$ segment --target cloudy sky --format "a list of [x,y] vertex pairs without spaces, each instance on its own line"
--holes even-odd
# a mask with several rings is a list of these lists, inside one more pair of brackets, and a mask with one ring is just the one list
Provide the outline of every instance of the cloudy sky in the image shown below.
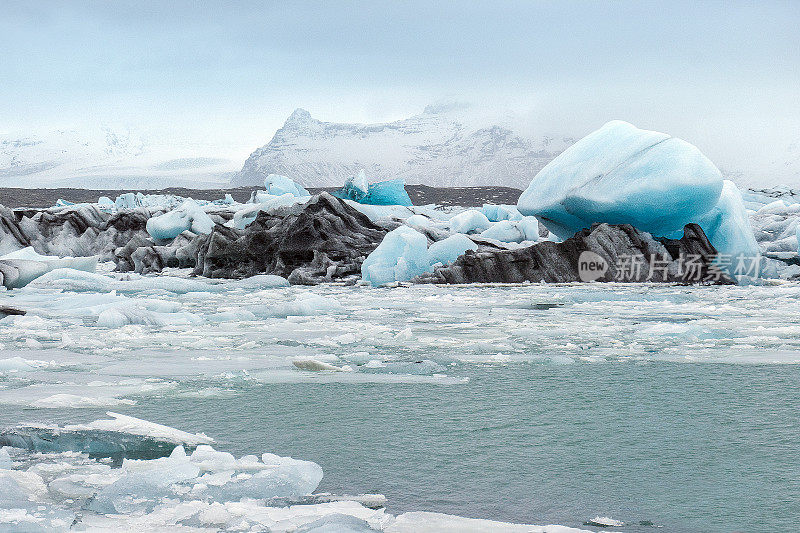
[[295,107],[304,107],[323,120],[366,122],[395,120],[417,113],[428,103],[455,100],[521,112],[533,132],[581,136],[611,119],[625,119],[641,127],[665,131],[695,143],[724,169],[750,171],[785,161],[789,148],[800,141],[800,2],[564,1],[351,2],[95,1],[4,0],[0,24],[0,132],[18,134],[54,129],[129,128],[168,141],[206,145],[210,154],[244,158],[254,148],[266,142]]

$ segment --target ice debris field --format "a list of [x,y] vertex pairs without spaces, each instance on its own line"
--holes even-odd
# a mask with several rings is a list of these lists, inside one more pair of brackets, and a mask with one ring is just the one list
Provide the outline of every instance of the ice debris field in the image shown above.
[[[190,267],[159,265],[159,275],[120,271],[118,260],[130,228],[123,222],[89,238],[67,230],[48,234],[46,221],[136,212],[156,259],[130,254],[130,263],[140,268],[159,260],[158,250],[216,232],[244,230],[263,213],[281,213],[312,201],[307,191],[287,177],[270,175],[247,204],[129,193],[89,205],[58,205],[49,210],[22,213],[18,224],[0,227],[0,405],[22,413],[0,436],[0,531],[105,531],[109,530],[361,532],[366,531],[578,531],[564,526],[525,526],[418,511],[390,515],[380,494],[349,496],[315,492],[324,473],[320,464],[256,450],[239,458],[218,448],[213,435],[197,435],[135,418],[137,406],[149,398],[232,398],[244,390],[277,383],[328,383],[346,386],[404,384],[416,387],[471,387],[468,369],[524,365],[652,362],[760,364],[800,364],[798,236],[800,232],[800,200],[778,191],[741,191],[693,146],[669,136],[614,121],[567,149],[534,178],[517,205],[447,208],[412,205],[400,181],[369,183],[364,173],[350,179],[336,195],[386,234],[361,261],[360,271],[314,287],[292,284],[284,277],[264,273],[242,279],[213,279],[193,275]],[[602,222],[632,225],[657,237],[674,238],[686,223],[698,223],[720,254],[764,257],[765,270],[729,287],[636,284],[540,284],[447,286],[406,283],[485,244],[509,250],[547,241],[559,242],[589,225]],[[59,412],[111,409],[107,417],[85,423],[29,424],[23,417],[28,410]],[[619,527],[614,518],[598,516],[587,527]]]

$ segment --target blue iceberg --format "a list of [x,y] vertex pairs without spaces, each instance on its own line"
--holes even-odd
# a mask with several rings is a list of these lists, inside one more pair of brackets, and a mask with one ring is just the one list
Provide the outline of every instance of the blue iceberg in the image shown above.
[[396,179],[374,183],[368,183],[363,169],[358,176],[349,178],[341,189],[332,194],[338,198],[351,200],[362,204],[373,205],[389,205],[412,206],[413,204],[408,194],[405,189],[405,181],[402,179]]
[[682,229],[685,224],[695,222],[718,203],[723,186],[720,170],[693,145],[663,133],[641,130],[623,121],[612,121],[571,146],[542,169],[521,196],[518,203],[520,214],[535,216],[559,238],[565,239],[597,222],[617,224],[627,223],[655,235],[664,236]]
[[760,253],[741,194],[734,183],[723,179],[718,169],[693,145],[663,133],[641,130],[623,121],[611,121],[564,151],[537,174],[519,199],[518,210],[524,215],[533,215],[562,240],[595,223],[630,224],[657,237],[680,238],[684,224],[696,223],[701,226],[712,244],[723,257],[756,259]]
[[294,182],[291,178],[285,176],[274,174],[269,174],[264,181],[266,192],[271,195],[280,196],[289,193],[296,197],[310,196],[308,192],[304,187]]

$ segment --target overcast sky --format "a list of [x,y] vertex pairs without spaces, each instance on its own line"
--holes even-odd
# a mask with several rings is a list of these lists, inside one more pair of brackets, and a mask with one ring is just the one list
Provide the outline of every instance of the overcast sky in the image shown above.
[[242,156],[267,141],[295,107],[304,107],[323,120],[366,122],[396,120],[419,112],[429,103],[451,99],[522,111],[535,132],[581,136],[611,119],[623,119],[645,128],[665,131],[695,143],[723,168],[754,166],[781,159],[792,142],[800,142],[800,2],[680,2],[565,2],[468,2],[357,2],[71,1],[4,0],[0,20],[0,133],[24,133],[59,128],[125,127],[170,139],[206,143],[211,151]]

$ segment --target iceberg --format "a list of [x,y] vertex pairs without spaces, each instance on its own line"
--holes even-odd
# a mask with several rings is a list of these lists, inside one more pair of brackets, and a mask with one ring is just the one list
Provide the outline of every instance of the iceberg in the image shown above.
[[290,194],[296,197],[301,197],[310,196],[308,191],[289,177],[276,174],[269,174],[264,181],[265,188],[268,194],[276,196],[281,196],[285,194]]
[[473,233],[479,233],[491,227],[492,223],[486,215],[477,209],[470,209],[456,215],[451,218],[449,222],[450,228],[453,232],[466,234]]
[[310,197],[299,196],[289,193],[285,193],[278,196],[267,193],[263,193],[259,191],[253,197],[253,202],[242,209],[235,211],[232,220],[227,224],[237,229],[244,229],[255,220],[259,212],[263,211],[267,212],[271,210],[306,202]]
[[195,499],[210,499],[216,502],[238,501],[245,498],[256,499],[267,499],[283,498],[294,500],[311,493],[319,484],[323,476],[322,468],[315,463],[267,453],[262,454],[261,461],[255,456],[245,456],[237,460],[232,454],[215,450],[209,444],[198,445],[191,455],[187,455],[182,446],[177,446],[168,457],[148,460],[124,460],[121,469],[123,473],[120,478],[100,491],[89,506],[91,510],[102,513],[120,513],[149,512],[166,498],[177,498],[188,493]]
[[252,306],[249,310],[257,316],[285,318],[291,316],[311,316],[332,313],[330,314],[344,313],[345,309],[339,301],[331,297],[327,297],[311,293],[301,293],[293,301],[287,302],[273,306]]
[[521,214],[535,216],[560,238],[565,239],[595,223],[630,224],[638,229],[659,236],[665,236],[682,229],[685,224],[695,222],[718,203],[723,186],[720,170],[693,145],[663,133],[642,130],[622,121],[612,121],[580,140],[549,163],[535,176],[518,201],[518,209]]
[[148,219],[146,225],[146,229],[150,236],[159,241],[172,240],[184,231],[190,231],[196,234],[210,234],[214,226],[214,222],[197,202],[190,198],[184,201],[180,206],[162,215]]
[[431,266],[440,263],[447,266],[468,250],[477,250],[477,244],[463,234],[454,234],[440,241],[432,243],[428,249],[428,261]]
[[522,216],[515,206],[511,205],[484,204],[480,210],[491,222],[498,222],[506,220],[518,220],[522,218]]
[[526,240],[525,235],[517,223],[507,220],[494,223],[491,227],[479,233],[481,237],[509,243],[518,243]]
[[116,457],[120,456],[148,458],[163,456],[178,445],[185,446],[191,449],[203,444],[213,444],[214,440],[202,434],[194,434],[159,424],[129,416],[111,412],[106,412],[110,419],[102,419],[84,424],[67,425],[62,427],[29,425],[16,427],[0,432],[0,448],[7,446],[43,453],[79,452],[88,454],[92,457]]
[[369,193],[369,183],[366,177],[366,172],[362,169],[356,177],[350,177],[345,183],[343,189],[347,191],[347,197],[360,203]]
[[89,273],[93,273],[96,269],[98,256],[82,257],[67,257],[61,258],[54,256],[45,256],[38,254],[31,246],[7,254],[0,257],[0,285],[10,289],[23,287],[38,278],[56,269],[69,269],[73,272],[81,271]]
[[427,238],[419,232],[408,226],[401,226],[387,234],[378,246],[364,261],[361,268],[362,279],[369,282],[374,286],[380,286],[399,281],[405,281],[429,271],[428,246]]
[[753,233],[749,217],[740,192],[735,184],[728,180],[724,180],[722,192],[716,205],[697,220],[711,242],[720,254],[730,256],[734,268],[738,259],[750,259],[757,258],[760,254],[760,250]]
[[142,205],[141,196],[141,192],[138,196],[134,193],[130,192],[117,196],[114,204],[117,210],[124,209],[134,209]]
[[412,206],[413,204],[405,189],[405,181],[402,179],[395,179],[381,182],[369,183],[363,170],[359,172],[358,176],[349,178],[341,189],[332,194],[337,197],[343,199],[351,200],[361,204],[374,205],[389,205]]

